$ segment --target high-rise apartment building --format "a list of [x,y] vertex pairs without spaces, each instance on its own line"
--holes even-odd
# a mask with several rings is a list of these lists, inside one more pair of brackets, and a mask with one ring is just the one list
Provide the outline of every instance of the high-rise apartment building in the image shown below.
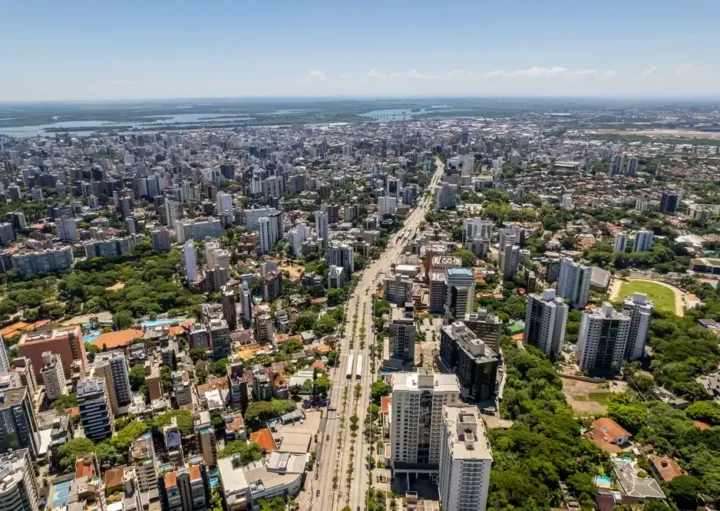
[[611,303],[606,302],[598,309],[583,312],[580,327],[577,344],[577,361],[580,369],[592,375],[611,375],[619,373],[625,353],[630,326],[630,316],[615,311]]
[[315,224],[317,236],[320,239],[324,240],[324,245],[327,246],[329,241],[329,220],[328,213],[324,211],[319,210],[314,212],[315,218]]
[[326,262],[328,266],[334,265],[335,266],[339,266],[344,268],[348,275],[354,271],[354,254],[352,245],[336,242],[334,242],[328,245],[326,256]]
[[473,218],[463,220],[463,241],[467,243],[469,241],[477,238],[482,239],[490,239],[492,236],[492,223],[491,221],[478,218]]
[[659,209],[661,213],[670,214],[675,214],[679,207],[682,197],[681,193],[678,191],[664,191],[662,194]]
[[80,326],[72,326],[49,330],[39,331],[23,334],[18,344],[18,356],[29,358],[32,364],[36,379],[40,378],[42,368],[44,364],[43,353],[51,352],[60,356],[64,373],[66,379],[70,378],[71,374],[70,368],[75,360],[79,362],[83,370],[87,372],[87,360]]
[[227,321],[224,319],[215,318],[217,319],[212,319],[207,323],[207,327],[210,334],[210,339],[211,343],[213,360],[218,360],[229,357],[232,351],[231,349],[230,332]]
[[457,511],[486,511],[491,468],[493,460],[492,453],[483,422],[476,407],[468,406],[446,406],[443,410],[443,423],[441,439],[441,450],[438,483],[440,498],[443,509]]
[[276,222],[269,217],[261,217],[258,222],[259,226],[259,249],[261,254],[269,253],[280,238]]
[[20,387],[0,391],[0,452],[21,448],[28,449],[34,458],[38,455],[41,443],[38,425],[36,419],[32,397],[28,391],[27,387]]
[[39,490],[31,458],[31,451],[27,449],[20,449],[0,456],[0,509],[10,510],[37,511],[41,509]]
[[461,321],[457,321],[442,327],[441,333],[440,361],[444,371],[453,373],[457,376],[461,389],[461,395],[466,399],[474,401],[484,401],[492,399],[495,395],[497,387],[497,370],[499,363],[499,357],[495,352]]
[[169,230],[164,227],[160,227],[162,228],[151,230],[150,232],[151,236],[151,240],[153,251],[160,253],[165,253],[170,251],[171,247],[170,234]]
[[426,470],[437,472],[439,468],[441,443],[443,438],[443,407],[457,404],[460,400],[460,391],[457,378],[454,374],[435,374],[430,371],[423,370],[418,373],[394,373],[392,380],[392,417],[390,434],[391,442],[391,459],[394,473],[415,472],[418,465],[424,465]]
[[416,328],[414,322],[413,304],[409,303],[402,307],[396,307],[392,308],[391,320],[389,328],[390,333],[389,346],[389,354],[390,358],[406,361],[414,362],[415,352],[415,340]]
[[62,362],[60,356],[51,352],[46,352],[42,354],[43,362],[44,362],[40,372],[45,389],[46,396],[49,401],[53,401],[68,393],[65,376],[63,371]]
[[637,360],[643,357],[653,309],[654,303],[648,299],[646,293],[635,293],[630,297],[626,297],[623,303],[623,312],[631,318],[627,342],[624,356],[625,360]]
[[143,493],[158,489],[158,483],[156,469],[156,459],[154,449],[154,445],[151,433],[146,433],[133,442],[130,448],[130,460],[132,465],[135,469],[136,478],[139,490]]
[[192,240],[188,240],[183,246],[182,255],[186,279],[189,285],[197,280],[197,252]]
[[462,318],[467,312],[472,312],[474,307],[475,281],[474,275],[471,269],[467,268],[448,268],[445,270],[446,278],[446,297],[445,308],[456,318]]
[[568,314],[568,307],[561,298],[556,297],[554,289],[547,289],[541,294],[530,294],[527,299],[524,335],[524,342],[541,350],[550,358],[554,359],[558,356],[562,349]]
[[184,243],[188,240],[199,242],[204,240],[206,237],[219,238],[222,234],[222,228],[221,221],[216,218],[198,218],[194,219],[178,220],[175,225],[176,227],[176,234],[178,243]]
[[499,267],[504,280],[510,280],[517,274],[520,260],[520,248],[518,245],[508,244],[504,248],[499,250]]
[[592,271],[590,267],[578,264],[569,258],[562,258],[557,287],[557,295],[568,300],[572,308],[576,309],[580,309],[584,308],[588,301],[589,296],[591,275]]
[[74,218],[62,216],[56,220],[56,224],[59,240],[63,242],[76,242],[79,240],[78,233],[78,220]]
[[498,316],[488,313],[486,309],[481,309],[475,312],[465,314],[463,321],[467,327],[475,333],[479,338],[485,342],[488,347],[496,353],[500,353],[500,341],[503,331],[503,323]]
[[85,242],[84,245],[85,254],[87,259],[91,259],[97,257],[116,257],[132,251],[135,247],[135,236],[128,236],[126,237],[109,239],[107,240],[96,240]]
[[643,229],[636,232],[634,240],[632,252],[636,252],[648,251],[652,250],[654,234],[653,231]]
[[619,232],[614,239],[613,248],[613,252],[626,252],[628,238],[627,234],[623,232]]
[[26,277],[41,274],[47,274],[68,269],[72,266],[74,260],[72,248],[67,246],[55,248],[33,251],[23,251],[12,255],[12,265],[14,269],[17,269],[21,276]]
[[253,299],[250,291],[248,285],[247,281],[244,280],[242,284],[241,291],[241,306],[242,320],[246,327],[250,325],[252,321],[253,305]]
[[11,369],[10,361],[8,356],[6,347],[5,342],[1,334],[0,336],[0,375],[3,375],[9,373]]
[[413,280],[399,273],[388,273],[383,279],[383,293],[384,299],[398,306],[402,306],[408,302],[412,302]]
[[98,443],[112,436],[114,429],[114,417],[109,397],[106,388],[106,380],[103,378],[91,377],[80,380],[77,387],[77,395],[81,422],[84,430],[85,436],[94,442]]
[[123,351],[114,351],[104,352],[96,354],[93,366],[95,376],[104,378],[106,383],[106,391],[109,397],[112,408],[113,415],[117,416],[127,412],[127,407],[131,404],[132,397],[127,360]]

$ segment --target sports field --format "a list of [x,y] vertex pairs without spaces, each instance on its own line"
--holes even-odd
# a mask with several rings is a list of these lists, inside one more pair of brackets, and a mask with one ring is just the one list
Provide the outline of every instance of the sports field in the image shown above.
[[623,299],[628,296],[632,296],[633,293],[638,292],[645,293],[649,299],[654,302],[656,310],[677,313],[676,304],[676,295],[672,288],[663,284],[647,281],[634,280],[622,283],[619,294],[619,298]]

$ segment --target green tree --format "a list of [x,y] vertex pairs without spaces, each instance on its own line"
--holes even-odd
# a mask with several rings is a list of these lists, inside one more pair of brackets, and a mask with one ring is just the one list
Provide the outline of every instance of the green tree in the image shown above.
[[333,333],[337,327],[337,323],[330,315],[326,314],[320,318],[316,321],[313,327],[313,331],[316,335],[321,336]]
[[286,511],[286,502],[282,497],[278,496],[271,499],[259,499],[260,511]]
[[148,427],[146,423],[141,421],[131,421],[113,436],[110,440],[111,445],[119,452],[127,452],[132,442],[148,431]]
[[475,254],[470,250],[462,248],[456,251],[454,254],[462,259],[462,266],[471,269],[475,267],[477,263],[477,258]]
[[720,405],[715,401],[696,401],[686,408],[685,412],[687,416],[695,420],[703,421],[715,426],[720,426]]
[[702,488],[702,482],[696,477],[689,475],[681,475],[674,478],[667,486],[670,496],[680,509],[686,510],[691,509],[696,509],[699,495]]
[[138,391],[145,382],[146,381],[145,368],[144,364],[135,364],[131,369],[129,373],[129,380],[133,391]]
[[121,330],[129,328],[133,323],[133,316],[128,310],[122,310],[113,315],[113,325],[117,330]]
[[373,402],[379,404],[383,396],[389,395],[392,389],[391,386],[383,381],[377,381],[372,384],[371,389],[371,394]]
[[83,457],[94,452],[95,446],[91,440],[87,438],[76,438],[70,440],[63,446],[59,447],[58,452],[59,458],[58,465],[61,470],[67,470],[75,465],[76,459]]
[[242,464],[244,465],[254,461],[258,461],[263,458],[260,445],[254,442],[249,443],[239,440],[227,442],[224,448],[217,453],[218,458],[222,458],[231,457],[236,454],[240,455]]

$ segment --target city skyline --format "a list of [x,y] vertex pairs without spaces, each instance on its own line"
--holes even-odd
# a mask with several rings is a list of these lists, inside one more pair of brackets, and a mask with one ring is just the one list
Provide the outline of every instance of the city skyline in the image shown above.
[[426,2],[364,3],[360,6],[339,6],[326,2],[298,5],[288,2],[242,5],[222,1],[202,10],[196,2],[182,1],[166,6],[130,2],[119,5],[100,5],[82,1],[68,5],[15,3],[4,8],[5,28],[0,37],[0,45],[10,49],[4,60],[4,79],[0,84],[0,101],[77,100],[124,100],[233,97],[558,96],[579,97],[720,97],[720,69],[713,61],[720,39],[711,22],[720,11],[719,4],[702,0],[688,1],[681,7],[670,1],[622,3],[612,0],[600,6],[578,6],[562,0],[545,6],[526,1],[505,5],[461,1],[445,8]]

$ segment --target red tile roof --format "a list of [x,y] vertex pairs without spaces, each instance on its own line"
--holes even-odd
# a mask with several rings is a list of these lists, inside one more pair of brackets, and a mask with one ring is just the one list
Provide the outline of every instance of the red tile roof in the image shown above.
[[250,441],[257,443],[260,447],[265,453],[270,453],[276,449],[276,445],[272,434],[268,428],[264,428],[251,434]]

